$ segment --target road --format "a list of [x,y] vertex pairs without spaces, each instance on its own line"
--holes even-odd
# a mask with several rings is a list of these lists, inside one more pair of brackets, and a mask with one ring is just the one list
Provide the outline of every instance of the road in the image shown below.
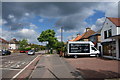
[[0,59],[2,62],[2,64],[0,64],[0,68],[2,71],[2,78],[5,78],[10,79],[11,78],[16,74],[22,69],[35,58],[39,55],[41,54],[36,53],[38,54],[32,55],[28,55],[25,53],[12,53],[11,55],[1,56],[0,57],[2,57],[2,59]]
[[64,58],[60,57],[56,54],[47,54],[43,55],[40,53],[45,53],[45,51],[41,51],[41,52],[36,53],[36,55],[30,56],[32,55],[28,55],[24,53],[15,53],[11,55],[5,56],[3,56],[2,61],[2,67],[1,65],[2,73],[2,78],[4,78],[4,80],[9,79],[14,80],[15,78],[20,79],[24,78],[28,80],[39,79],[47,78],[51,78],[57,80],[63,79],[64,78],[68,78],[73,80],[77,79],[78,80],[78,79],[83,80],[82,76],[80,75],[79,71],[78,71],[71,66]]

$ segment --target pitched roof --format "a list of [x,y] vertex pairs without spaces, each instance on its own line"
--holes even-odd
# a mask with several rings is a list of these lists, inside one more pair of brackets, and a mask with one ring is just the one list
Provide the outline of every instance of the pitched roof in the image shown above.
[[0,38],[0,42],[3,43],[8,43],[8,41],[7,41],[2,38]]
[[77,37],[71,40],[68,41],[76,41],[80,40],[82,36],[80,35],[77,36]]
[[116,27],[120,27],[120,18],[117,18],[107,17],[112,23],[116,25]]
[[80,38],[81,40],[81,37],[83,36],[79,35],[72,41],[78,41]]
[[94,34],[96,33],[92,30],[88,30],[87,32],[83,33],[81,39],[86,39],[87,38],[93,34]]
[[15,39],[13,39],[9,41],[9,43],[14,44],[18,44],[18,41]]
[[88,37],[90,38],[92,36],[101,35],[101,29],[99,30],[95,33]]

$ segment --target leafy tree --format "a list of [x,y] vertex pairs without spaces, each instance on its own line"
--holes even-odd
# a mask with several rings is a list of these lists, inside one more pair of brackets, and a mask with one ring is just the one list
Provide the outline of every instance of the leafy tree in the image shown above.
[[66,44],[65,46],[64,42],[57,42],[55,45],[55,47],[58,53],[60,53],[60,51],[65,52],[66,52]]
[[55,46],[56,41],[57,43],[57,38],[55,36],[55,31],[50,29],[49,29],[45,31],[42,31],[42,32],[38,38],[36,39],[40,42],[48,42],[47,46],[48,48],[48,49],[56,47]]
[[26,50],[25,49],[28,45],[28,41],[25,39],[23,39],[19,41],[19,44],[20,48],[18,49],[22,50]]

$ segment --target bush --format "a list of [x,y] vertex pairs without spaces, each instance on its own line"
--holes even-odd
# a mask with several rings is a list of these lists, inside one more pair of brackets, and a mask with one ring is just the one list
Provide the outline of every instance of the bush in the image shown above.
[[31,48],[25,48],[26,51],[31,50]]

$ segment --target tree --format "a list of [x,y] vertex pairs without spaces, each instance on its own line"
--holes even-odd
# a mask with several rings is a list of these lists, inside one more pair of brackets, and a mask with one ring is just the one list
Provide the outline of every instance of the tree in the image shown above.
[[58,53],[60,53],[60,51],[65,52],[66,52],[66,44],[65,46],[64,42],[56,42],[55,47]]
[[25,39],[23,39],[19,41],[20,48],[18,49],[22,50],[26,50],[25,49],[28,45],[28,41]]
[[55,36],[55,31],[50,29],[49,29],[45,31],[42,31],[42,32],[38,38],[36,39],[40,42],[48,42],[47,47],[49,48],[47,49],[54,48],[56,41],[57,43],[57,38]]

